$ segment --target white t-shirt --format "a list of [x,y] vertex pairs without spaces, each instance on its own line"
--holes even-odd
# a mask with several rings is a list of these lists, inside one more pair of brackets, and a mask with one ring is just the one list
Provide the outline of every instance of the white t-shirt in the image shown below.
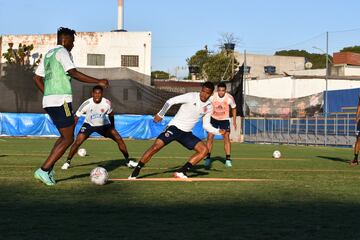
[[[57,45],[56,47],[48,51],[45,56],[49,57],[50,55],[54,53],[54,50],[60,47],[61,48],[56,54],[56,58],[61,64],[66,72],[71,69],[72,69],[76,68],[73,62],[73,58],[70,52],[65,48],[61,45]],[[63,105],[65,101],[66,102],[68,103],[72,102],[72,95],[69,95],[66,94],[62,95],[53,95],[45,96],[44,95],[42,105],[43,103],[43,108],[48,107],[57,107]],[[35,72],[35,74],[41,77],[45,77],[45,70],[44,61],[45,57],[43,57],[40,62]]]
[[191,132],[193,128],[198,121],[200,117],[203,117],[203,128],[207,131],[211,133],[219,135],[220,134],[219,129],[214,128],[210,123],[210,119],[212,111],[212,106],[210,101],[202,102],[200,98],[200,93],[196,92],[191,92],[189,93],[183,94],[169,99],[157,115],[163,117],[171,106],[175,104],[182,104],[180,108],[172,120],[167,124],[170,126],[172,125],[185,132]]
[[91,98],[87,100],[81,105],[76,113],[76,116],[80,117],[81,115],[85,114],[85,123],[87,123],[94,127],[97,126],[101,126],[106,125],[111,123],[108,116],[112,111],[111,102],[107,99],[103,97],[100,103],[95,103],[92,98]]

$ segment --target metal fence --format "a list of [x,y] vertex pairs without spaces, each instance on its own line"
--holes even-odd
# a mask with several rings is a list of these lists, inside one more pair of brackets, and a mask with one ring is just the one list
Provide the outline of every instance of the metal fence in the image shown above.
[[341,112],[337,113],[330,113],[326,116],[322,115],[314,117],[292,118],[275,118],[253,117],[244,117],[242,123],[244,138],[244,142],[265,143],[278,143],[291,144],[314,145],[348,146],[353,146],[355,139],[355,133],[356,125],[354,112]]

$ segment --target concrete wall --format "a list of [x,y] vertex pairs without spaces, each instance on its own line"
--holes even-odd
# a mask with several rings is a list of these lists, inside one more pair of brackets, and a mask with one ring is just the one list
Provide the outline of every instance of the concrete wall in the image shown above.
[[[324,78],[303,78],[281,77],[283,78],[278,78],[255,80],[245,80],[245,91],[246,95],[250,95],[255,96],[269,98],[296,98],[306,96],[325,91],[326,87],[326,82]],[[355,88],[360,88],[360,80],[356,79],[351,80],[341,79],[328,79],[328,90],[350,89]]]
[[[139,67],[128,67],[130,69],[149,76],[151,75],[151,42],[152,36],[150,32],[79,32],[76,36],[72,52],[75,64],[77,67],[90,68],[99,68],[99,66],[87,66],[87,54],[105,54],[105,65],[101,68],[112,68],[121,67],[121,55],[139,55]],[[43,34],[39,35],[6,35],[2,36],[1,47],[1,52],[6,52],[8,48],[8,43],[14,43],[14,48],[17,48],[18,44],[20,43],[28,45],[33,44],[34,46],[33,54],[43,54],[56,45],[56,34]],[[5,62],[5,58],[1,57],[1,63]]]
[[[293,70],[304,70],[305,61],[305,57],[299,57],[277,56],[272,56],[252,54],[246,54],[246,58],[247,66],[251,67],[249,76],[247,77],[260,79],[267,78],[271,78],[275,76],[264,73],[264,66],[272,65],[276,67],[276,74],[283,74],[286,72]],[[240,64],[241,65],[244,61],[244,55],[236,52],[235,57]]]

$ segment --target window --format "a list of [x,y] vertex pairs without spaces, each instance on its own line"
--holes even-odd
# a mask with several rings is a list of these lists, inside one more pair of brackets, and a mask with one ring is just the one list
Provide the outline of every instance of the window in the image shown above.
[[128,100],[128,89],[124,88],[126,89],[123,89],[123,100]]
[[142,94],[141,89],[137,89],[137,100],[140,101],[142,100]]
[[87,54],[87,65],[90,66],[105,66],[105,54]]
[[139,56],[137,55],[121,55],[121,66],[124,67],[139,67]]

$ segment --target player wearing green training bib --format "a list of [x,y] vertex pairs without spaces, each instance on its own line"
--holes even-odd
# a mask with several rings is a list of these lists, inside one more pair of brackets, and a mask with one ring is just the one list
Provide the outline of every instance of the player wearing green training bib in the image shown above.
[[71,79],[73,78],[82,82],[98,84],[104,87],[108,87],[108,80],[104,79],[99,79],[88,76],[76,70],[71,53],[74,43],[76,32],[70,29],[61,27],[57,32],[57,46],[46,53],[39,65],[35,73],[34,79],[35,83],[39,89],[44,95],[42,104],[44,109],[48,114],[61,135],[54,145],[48,157],[40,168],[34,173],[34,177],[49,186],[55,185],[55,181],[53,168],[57,160],[61,158],[64,153],[73,141],[74,129],[75,125],[74,116],[72,110],[72,94]]

